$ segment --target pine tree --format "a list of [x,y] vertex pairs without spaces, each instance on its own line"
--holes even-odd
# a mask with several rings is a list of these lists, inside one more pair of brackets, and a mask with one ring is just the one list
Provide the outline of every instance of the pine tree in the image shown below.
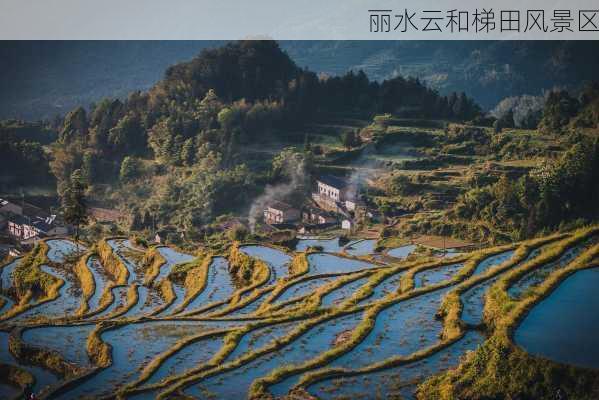
[[127,156],[122,160],[119,176],[121,182],[126,182],[136,177],[137,173],[138,173],[137,169],[137,165],[135,159],[131,157]]
[[75,226],[75,240],[78,247],[79,232],[80,226],[86,223],[88,219],[87,210],[87,205],[85,195],[86,186],[83,180],[82,175],[80,170],[75,170],[71,175],[68,185],[62,196],[62,207],[63,217],[66,223]]

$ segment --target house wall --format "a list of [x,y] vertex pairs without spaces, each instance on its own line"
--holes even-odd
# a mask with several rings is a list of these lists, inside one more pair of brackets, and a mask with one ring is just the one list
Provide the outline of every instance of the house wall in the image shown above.
[[322,182],[318,181],[318,189],[319,193],[321,196],[325,196],[335,200],[336,201],[341,201],[341,192],[339,189],[332,186],[326,184]]
[[300,211],[295,209],[285,210],[286,211],[276,209],[269,207],[264,212],[264,218],[267,223],[273,224],[277,224],[294,221],[300,219]]

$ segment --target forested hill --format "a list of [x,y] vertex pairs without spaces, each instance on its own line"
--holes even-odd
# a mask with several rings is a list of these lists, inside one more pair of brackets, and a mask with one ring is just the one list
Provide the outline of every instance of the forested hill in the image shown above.
[[[507,41],[497,42],[479,41],[459,42],[407,41],[355,42],[349,41],[281,42],[282,47],[299,66],[330,75],[341,75],[350,70],[364,70],[371,80],[383,80],[398,74],[418,77],[446,95],[453,91],[465,91],[485,108],[492,108],[504,97],[526,94],[537,95],[556,86],[576,89],[584,80],[592,80],[599,65],[599,55],[596,42],[523,42]],[[205,47],[218,47],[222,42],[179,41],[45,42],[3,42],[0,46],[0,59],[11,61],[0,63],[0,118],[21,118],[32,120],[63,115],[77,105],[87,106],[105,97],[124,98],[133,90],[147,90],[163,77],[164,71],[168,66],[181,61],[189,60]]]

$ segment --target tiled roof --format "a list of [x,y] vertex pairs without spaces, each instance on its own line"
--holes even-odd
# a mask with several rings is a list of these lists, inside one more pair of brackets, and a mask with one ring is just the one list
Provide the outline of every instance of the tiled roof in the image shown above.
[[316,179],[319,181],[330,186],[334,187],[338,189],[342,189],[350,185],[349,184],[349,183],[341,178],[330,175],[324,175]]

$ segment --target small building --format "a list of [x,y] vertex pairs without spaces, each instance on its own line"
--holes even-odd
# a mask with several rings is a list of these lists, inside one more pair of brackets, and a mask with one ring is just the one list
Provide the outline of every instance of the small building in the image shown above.
[[48,236],[60,236],[68,234],[68,228],[54,224],[56,216],[53,215],[47,218],[37,217],[31,217],[15,214],[11,214],[8,219],[8,232],[10,236],[22,241],[32,240],[34,241],[40,238]]
[[354,225],[354,223],[349,219],[344,219],[341,224],[342,229],[351,231],[353,229]]
[[302,220],[307,223],[312,224],[322,225],[327,224],[332,224],[337,222],[337,218],[332,215],[326,211],[315,208],[310,207],[305,209],[302,213]]
[[17,239],[22,240],[28,240],[28,239],[40,237],[41,233],[39,229],[34,225],[35,219],[33,222],[31,218],[28,218],[18,214],[12,214],[8,220],[8,231],[9,235]]
[[325,175],[317,178],[317,187],[318,195],[322,198],[326,198],[333,201],[338,202],[344,202],[347,197],[349,186],[348,182],[340,178],[333,176],[329,175]]
[[270,203],[264,211],[264,219],[267,224],[283,224],[297,221],[300,217],[300,211],[294,208],[290,205],[286,203],[278,201],[274,201]]

